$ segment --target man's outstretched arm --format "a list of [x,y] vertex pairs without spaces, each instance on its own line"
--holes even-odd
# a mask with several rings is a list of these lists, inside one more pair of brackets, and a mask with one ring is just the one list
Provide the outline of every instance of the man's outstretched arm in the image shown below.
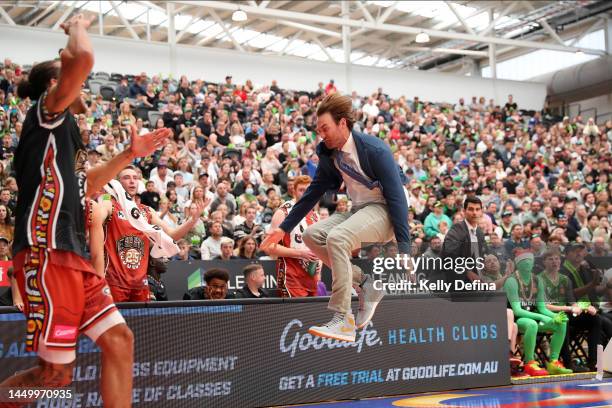
[[139,136],[135,126],[132,126],[131,133],[131,145],[122,152],[107,162],[90,169],[87,172],[87,185],[86,192],[88,197],[93,196],[98,191],[136,158],[146,156],[152,153],[166,144],[168,139],[172,134],[172,130],[165,128],[159,129],[145,135]]

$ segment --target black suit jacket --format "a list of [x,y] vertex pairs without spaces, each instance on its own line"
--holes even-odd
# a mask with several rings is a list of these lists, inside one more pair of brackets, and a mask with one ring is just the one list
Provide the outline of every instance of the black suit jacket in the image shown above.
[[[444,264],[445,258],[472,258],[472,253],[470,235],[465,221],[453,224],[444,239],[441,255]],[[447,282],[453,282],[456,280],[462,280],[469,283],[470,281],[466,273],[459,274],[453,269],[445,269],[441,275],[444,276]],[[478,227],[476,230],[480,257],[484,258],[486,246],[483,231]]]

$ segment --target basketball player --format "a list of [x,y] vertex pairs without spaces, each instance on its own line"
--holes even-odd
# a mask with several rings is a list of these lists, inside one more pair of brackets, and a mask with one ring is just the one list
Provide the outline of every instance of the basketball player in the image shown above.
[[[307,227],[318,221],[318,215],[312,210],[290,231],[284,234],[281,243],[272,245],[265,251],[268,255],[276,256],[277,283],[281,297],[303,297],[316,296],[317,290],[316,270],[320,267],[320,263],[316,255],[306,247],[303,241],[303,234]],[[295,204],[302,196],[312,181],[309,176],[299,176],[294,179],[294,190],[295,198],[282,204],[276,211],[272,219],[271,228],[277,228],[284,220]]]
[[68,37],[68,43],[57,60],[39,63],[31,69],[28,79],[18,85],[18,95],[36,102],[27,113],[14,161],[19,189],[13,250],[15,273],[24,302],[24,311],[27,321],[26,350],[38,352],[38,365],[5,380],[0,387],[14,389],[18,387],[62,387],[71,383],[76,354],[77,336],[83,332],[100,346],[102,370],[100,390],[105,406],[131,407],[133,346],[133,336],[114,304],[105,281],[96,275],[87,254],[85,234],[86,218],[84,210],[88,192],[98,191],[114,175],[137,157],[148,155],[164,145],[171,131],[164,129],[133,139],[130,147],[107,163],[86,172],[84,166],[87,157],[75,119],[69,112],[71,105],[79,105],[81,84],[86,80],[94,62],[93,51],[86,31],[92,20],[76,15],[61,25]]
[[[105,195],[100,198],[98,204],[101,208],[105,233],[104,248],[106,256],[105,265],[105,276],[113,298],[115,302],[148,302],[150,298],[147,274],[150,252],[150,241],[146,233],[134,227],[128,218],[133,215],[129,213],[115,197]],[[147,224],[161,228],[172,239],[177,240],[183,237],[194,227],[203,211],[205,206],[192,206],[189,220],[174,229],[163,221],[153,209],[145,205],[138,203],[139,214],[135,216],[144,218]],[[134,197],[137,192],[138,184],[138,175],[133,166],[128,166],[119,173],[119,182],[130,197]],[[176,254],[168,254],[169,257]]]

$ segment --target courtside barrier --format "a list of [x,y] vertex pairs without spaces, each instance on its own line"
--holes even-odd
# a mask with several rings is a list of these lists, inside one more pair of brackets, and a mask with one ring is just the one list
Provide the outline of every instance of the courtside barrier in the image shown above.
[[[135,335],[135,348],[133,406],[162,407],[256,407],[490,386],[509,384],[508,349],[505,294],[486,292],[454,295],[452,302],[447,296],[407,295],[386,297],[378,308],[374,320],[359,332],[353,344],[312,337],[307,331],[309,326],[324,321],[330,317],[325,298],[301,299],[254,299],[214,301],[162,302],[143,304],[121,304],[121,311]],[[102,407],[98,387],[100,373],[99,350],[88,338],[81,337],[78,343],[78,354],[74,377],[72,401],[39,401],[31,406],[42,407]],[[35,354],[25,352],[25,320],[14,308],[0,308],[0,378],[36,364]]]

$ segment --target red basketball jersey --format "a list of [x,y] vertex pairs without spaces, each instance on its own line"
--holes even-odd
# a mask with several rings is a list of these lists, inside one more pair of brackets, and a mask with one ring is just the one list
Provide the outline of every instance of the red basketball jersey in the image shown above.
[[[105,266],[108,285],[129,289],[137,289],[147,285],[147,272],[150,242],[146,235],[131,225],[123,210],[115,199],[111,197],[112,205],[112,214],[105,226],[105,249],[106,259]],[[150,208],[139,204],[139,216],[145,217],[150,223]],[[131,215],[135,217],[136,213]]]
[[[318,280],[307,272],[309,262],[300,259],[285,257],[279,257],[277,260],[277,282],[282,296],[286,297],[291,296],[291,289],[298,290],[302,290],[316,293]],[[285,234],[281,242],[283,246],[291,248],[307,249],[302,238],[305,229],[318,221],[318,216],[315,212],[311,210],[292,231]],[[288,214],[295,203],[293,200],[282,204],[280,209]],[[289,293],[285,294],[285,287]]]

